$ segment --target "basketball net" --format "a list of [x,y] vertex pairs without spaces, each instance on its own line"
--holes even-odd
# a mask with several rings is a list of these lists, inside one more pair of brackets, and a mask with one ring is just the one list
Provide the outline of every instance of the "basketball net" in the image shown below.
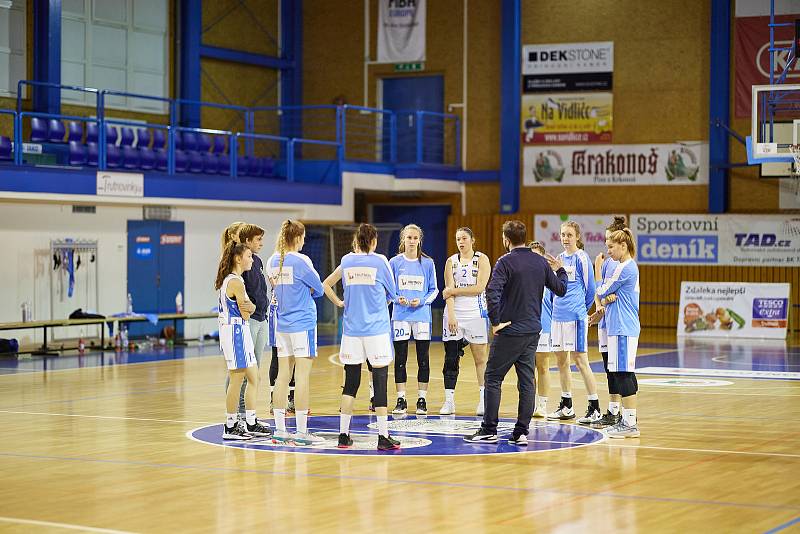
[[794,162],[791,169],[791,173],[793,182],[793,189],[795,196],[800,195],[800,144],[793,144],[789,145],[789,149],[792,155]]

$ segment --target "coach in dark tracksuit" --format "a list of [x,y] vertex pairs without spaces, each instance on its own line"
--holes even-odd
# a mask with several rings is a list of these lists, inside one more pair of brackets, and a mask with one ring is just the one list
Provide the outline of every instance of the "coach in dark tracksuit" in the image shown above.
[[545,285],[557,296],[564,296],[567,289],[567,274],[560,261],[549,255],[542,257],[526,247],[526,226],[520,221],[506,221],[503,226],[503,245],[510,251],[497,261],[486,289],[486,295],[489,318],[495,332],[485,373],[485,412],[481,429],[473,435],[465,437],[466,441],[480,443],[497,443],[497,428],[502,382],[511,367],[515,367],[518,379],[519,400],[518,417],[513,434],[508,442],[520,445],[527,445],[527,433],[534,408],[535,390],[535,355],[541,330],[540,318],[543,292]]

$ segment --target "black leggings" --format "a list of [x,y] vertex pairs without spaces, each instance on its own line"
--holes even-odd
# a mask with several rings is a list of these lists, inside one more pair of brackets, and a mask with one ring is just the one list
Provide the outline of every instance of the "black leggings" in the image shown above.
[[[277,347],[272,347],[272,356],[270,364],[269,372],[269,376],[270,386],[274,387],[278,374],[279,368],[278,355],[278,351]],[[293,370],[291,379],[289,384],[290,388],[295,386],[295,379],[294,370]]]
[[608,368],[608,352],[602,352],[604,367],[607,377],[609,394],[614,395],[619,395],[623,397],[627,397],[638,393],[638,381],[634,372],[610,372]]
[[444,388],[454,390],[456,386],[457,380],[459,373],[459,365],[460,359],[464,354],[464,345],[461,340],[444,341],[445,354],[443,370],[444,382]]
[[[419,384],[428,384],[430,377],[430,358],[429,356],[430,340],[415,340],[418,368],[417,380]],[[403,384],[407,382],[407,375],[406,366],[408,355],[408,340],[402,341],[394,341],[395,359],[394,365],[395,373],[395,383],[399,384]]]

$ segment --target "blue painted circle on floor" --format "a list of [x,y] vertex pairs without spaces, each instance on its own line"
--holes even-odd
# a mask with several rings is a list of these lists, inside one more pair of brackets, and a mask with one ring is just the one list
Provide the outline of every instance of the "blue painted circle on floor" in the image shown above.
[[390,435],[401,442],[401,448],[393,451],[377,451],[377,421],[375,415],[354,415],[351,420],[350,435],[355,445],[349,449],[338,449],[339,416],[312,416],[309,420],[310,430],[327,441],[311,446],[291,446],[273,443],[269,438],[259,438],[246,441],[226,441],[222,439],[222,425],[211,425],[195,429],[186,434],[190,439],[212,445],[253,450],[318,454],[421,456],[496,454],[553,451],[589,445],[604,440],[604,432],[576,425],[532,421],[528,438],[528,447],[521,447],[506,443],[513,430],[515,419],[501,419],[498,426],[499,443],[493,444],[477,444],[463,441],[463,436],[471,434],[479,429],[482,418],[457,416],[408,416],[404,418],[389,418]]

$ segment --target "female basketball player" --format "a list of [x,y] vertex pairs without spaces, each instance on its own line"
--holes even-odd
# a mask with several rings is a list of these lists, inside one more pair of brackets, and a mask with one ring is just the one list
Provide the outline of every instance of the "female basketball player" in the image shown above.
[[[617,424],[621,418],[620,411],[621,398],[616,390],[616,384],[608,368],[608,339],[605,316],[605,308],[601,302],[599,296],[595,295],[595,312],[590,318],[590,325],[596,323],[598,327],[598,334],[599,348],[604,364],[604,368],[606,373],[609,393],[609,400],[607,412],[598,420],[591,423],[592,428],[603,428]],[[601,283],[608,282],[618,263],[606,253],[600,268],[595,270],[595,275]],[[610,246],[610,237],[613,232],[626,228],[626,221],[624,216],[617,216],[605,230],[606,247]]]
[[[276,430],[274,437],[279,441],[292,441],[300,446],[321,442],[325,439],[308,432],[309,381],[312,363],[317,354],[317,310],[312,298],[320,298],[324,292],[319,276],[308,256],[300,253],[305,241],[305,227],[298,221],[286,220],[281,227],[276,244],[276,251],[268,260],[268,272],[273,284],[277,308],[276,338],[278,349],[279,370],[273,397]],[[295,406],[296,410],[296,434],[290,435],[286,432],[285,420],[289,382],[294,368],[296,372]]]
[[434,261],[422,251],[423,232],[420,227],[414,224],[409,224],[403,228],[400,234],[399,254],[389,261],[399,296],[398,303],[394,304],[392,314],[393,339],[395,356],[394,369],[398,400],[392,413],[401,414],[407,413],[406,386],[407,375],[406,368],[409,340],[414,337],[418,367],[418,399],[416,405],[416,415],[427,415],[426,398],[430,373],[431,304],[438,294]]
[[[633,258],[635,254],[635,244],[631,231],[627,228],[612,233],[609,238],[609,254],[617,263],[609,279],[598,286],[597,293],[605,307],[606,324],[608,335],[608,360],[609,380],[614,382],[614,388],[621,397],[623,409],[621,419],[606,432],[609,437],[615,438],[638,437],[640,433],[637,424],[637,398],[638,384],[634,371],[640,331],[639,312],[639,297],[640,293],[638,268]],[[602,268],[603,255],[599,254],[595,260],[597,266]]]
[[[549,356],[552,351],[551,340],[551,324],[553,301],[554,296],[546,286],[543,294],[540,320],[542,327],[539,339],[535,363],[538,377],[534,412],[532,417],[547,418],[547,396],[550,388],[549,365]],[[542,242],[534,241],[527,246],[540,255],[545,256],[546,252]]]
[[443,415],[455,414],[454,394],[459,372],[459,360],[463,353],[463,346],[469,343],[474,360],[479,388],[479,402],[476,409],[476,415],[484,415],[484,376],[488,354],[488,333],[489,327],[485,296],[484,292],[491,273],[491,267],[488,257],[482,253],[474,251],[475,238],[471,228],[463,227],[456,230],[456,242],[459,252],[447,259],[444,270],[445,288],[442,293],[446,303],[446,308],[443,320],[443,339],[445,351],[445,360],[443,369],[445,393],[445,401],[439,413]]
[[595,378],[589,366],[587,351],[588,321],[588,312],[594,300],[595,286],[593,263],[582,249],[580,226],[573,221],[567,221],[560,226],[561,239],[564,250],[559,256],[568,275],[567,294],[563,297],[555,297],[553,301],[551,332],[552,347],[557,356],[562,393],[559,408],[547,417],[552,420],[567,420],[576,418],[572,403],[570,364],[570,352],[573,361],[582,375],[588,394],[589,406],[585,416],[577,421],[582,424],[589,424],[601,418]]
[[[227,389],[226,400],[226,420],[223,432],[223,440],[246,440],[254,436],[270,436],[271,431],[256,420],[255,410],[259,375],[248,320],[257,307],[248,298],[241,274],[252,267],[252,252],[243,244],[232,242],[226,247],[219,264],[214,288],[219,291],[219,324],[220,344],[227,366],[230,385]],[[245,390],[245,429],[237,423],[237,407],[240,390],[245,377],[248,381]]]
[[[343,389],[340,413],[340,433],[338,441],[338,448],[349,448],[354,444],[349,434],[354,400],[360,385],[362,364],[366,361],[371,364],[374,389],[374,402],[378,427],[378,450],[391,450],[400,448],[400,442],[390,437],[388,430],[387,388],[388,382],[388,366],[393,360],[390,322],[387,301],[398,302],[397,290],[391,268],[385,256],[374,253],[377,246],[377,230],[373,225],[361,223],[355,233],[353,241],[353,251],[342,258],[340,265],[323,283],[326,295],[336,306],[343,308],[343,330],[339,358],[345,368],[345,384]],[[334,287],[341,279],[344,290],[344,302],[335,293]]]

